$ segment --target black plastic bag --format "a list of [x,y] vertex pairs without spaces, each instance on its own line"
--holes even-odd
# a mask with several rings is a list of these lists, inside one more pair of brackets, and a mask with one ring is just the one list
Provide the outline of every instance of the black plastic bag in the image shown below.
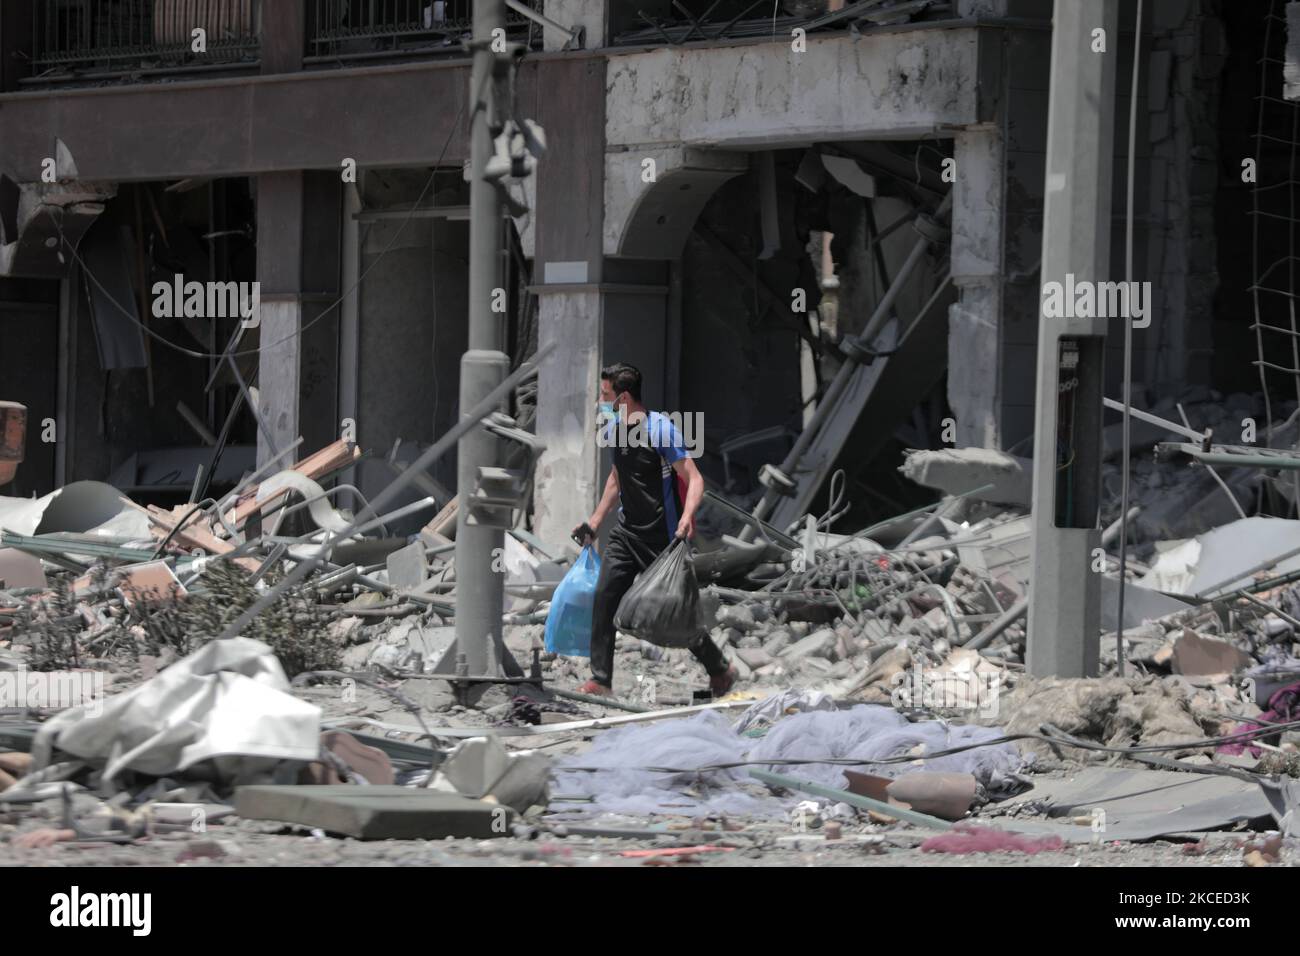
[[686,647],[704,631],[703,613],[690,550],[683,538],[676,538],[637,579],[621,600],[615,616],[615,625],[618,630],[662,647]]

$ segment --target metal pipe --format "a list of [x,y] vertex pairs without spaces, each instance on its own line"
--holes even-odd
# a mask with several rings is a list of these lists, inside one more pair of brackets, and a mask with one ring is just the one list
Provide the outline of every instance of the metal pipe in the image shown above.
[[551,28],[568,36],[571,43],[577,43],[581,31],[577,28],[568,28],[539,12],[535,11],[516,0],[505,0],[507,7],[517,13],[543,26]]
[[[538,363],[554,349],[556,343],[548,343],[535,353],[533,362],[524,364],[468,410],[452,428],[430,447],[406,470],[377,495],[348,528],[338,534],[328,534],[313,556],[298,562],[296,566],[285,578],[237,617],[221,634],[222,638],[237,636],[252,620],[277,601],[286,592],[327,561],[335,543],[350,536],[381,508],[389,504],[414,479],[413,472],[426,470],[460,440],[462,435],[479,427],[481,420],[494,410],[519,383],[536,375]],[[379,585],[378,590],[392,591]]]
[[[483,176],[494,151],[493,127],[510,115],[506,54],[495,54],[491,46],[495,32],[505,27],[505,8],[502,0],[475,0],[473,12],[473,58],[470,92],[471,161],[470,165],[469,320],[468,350],[462,358],[460,372],[460,409],[474,407],[500,382],[509,366],[500,315],[492,311],[492,303],[502,286],[503,214],[498,185]],[[455,654],[463,654],[470,673],[481,675],[503,673],[497,655],[507,653],[502,646],[503,576],[492,571],[493,557],[503,545],[503,529],[470,520],[481,468],[500,465],[499,439],[484,427],[465,430],[457,448],[458,515],[456,543],[457,597]]]
[[705,494],[705,498],[748,526],[755,526],[777,544],[792,550],[800,546],[797,540],[779,531],[774,527],[746,512],[720,494],[712,490],[707,490]]
[[1027,596],[1019,599],[1005,612],[962,646],[972,650],[980,650],[988,644],[1026,613],[1030,604]]
[[[1129,414],[1134,418],[1163,428],[1170,432],[1187,438],[1199,444],[1206,438],[1205,433],[1195,431],[1180,425],[1172,421],[1135,408],[1129,405]],[[1104,407],[1117,411],[1124,412],[1126,404],[1109,398],[1103,398]]]
[[[840,398],[847,389],[858,366],[857,358],[848,353],[830,386],[792,448],[780,466],[780,471],[785,475],[792,475],[820,430],[837,406]],[[890,316],[894,303],[931,245],[931,239],[920,235],[898,273],[877,306],[866,327],[856,338],[856,344],[868,348]],[[752,514],[757,519],[766,518],[773,510],[782,494],[774,487],[768,486]],[[935,213],[935,219],[942,220],[950,213],[953,199],[951,190],[944,198]],[[752,526],[744,529],[739,537],[743,542],[752,540],[754,533]]]

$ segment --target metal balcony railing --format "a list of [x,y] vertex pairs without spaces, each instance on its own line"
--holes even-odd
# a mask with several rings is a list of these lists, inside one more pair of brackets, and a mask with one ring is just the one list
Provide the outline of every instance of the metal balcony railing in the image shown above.
[[[89,74],[117,75],[141,71],[207,67],[256,60],[259,52],[260,0],[33,0],[32,79],[37,81]],[[203,31],[203,52],[194,50],[198,29]]]
[[613,45],[679,45],[687,43],[778,36],[788,38],[796,26],[811,32],[821,30],[867,29],[917,20],[944,19],[953,17],[953,5],[945,0],[741,0],[629,0],[625,3],[615,1],[611,8]]
[[[462,41],[468,40],[472,31],[472,0],[309,0],[307,57],[330,59],[364,58],[378,55],[427,52],[462,52]],[[505,26],[510,39],[533,46],[541,43],[541,28],[521,14],[509,10]],[[543,0],[526,0],[526,5],[540,12]]]

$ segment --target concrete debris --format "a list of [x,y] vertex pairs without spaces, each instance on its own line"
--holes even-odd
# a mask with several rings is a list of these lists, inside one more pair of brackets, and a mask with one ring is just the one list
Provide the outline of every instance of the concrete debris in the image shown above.
[[[1058,785],[1087,768],[1124,761],[1134,788],[1199,769],[1300,775],[1291,705],[1300,697],[1300,564],[1294,520],[1235,516],[1179,542],[1149,536],[1174,524],[1140,482],[1131,528],[1123,643],[1126,677],[1116,676],[1117,561],[1103,560],[1102,677],[1033,679],[1024,673],[1031,552],[1027,459],[978,448],[909,453],[902,472],[947,495],[934,505],[854,533],[798,521],[779,537],[748,544],[723,532],[710,540],[725,556],[696,564],[708,636],[730,669],[726,689],[695,686],[693,652],[617,635],[612,696],[589,692],[587,659],[544,652],[543,634],[552,595],[577,551],[554,551],[526,530],[506,534],[497,557],[504,580],[503,647],[520,668],[476,686],[456,652],[456,501],[421,499],[386,515],[357,515],[321,489],[358,451],[337,442],[266,478],[253,473],[223,497],[172,508],[134,503],[110,486],[81,481],[43,499],[0,499],[0,668],[89,674],[102,681],[94,696],[70,703],[52,696],[0,714],[0,793],[31,814],[15,853],[95,840],[148,842],[199,808],[228,828],[259,819],[356,839],[498,838],[583,827],[652,843],[659,830],[717,818],[745,837],[858,845],[886,831],[979,824],[930,849],[1069,853],[1089,832],[1060,818],[1073,792]],[[1249,785],[1206,783],[1187,810],[1150,820],[1143,805],[1108,796],[1130,839],[1260,818]],[[193,858],[238,859],[219,838]],[[328,556],[286,591],[283,582],[328,547]],[[1153,770],[1139,745],[1183,762]],[[238,616],[256,608],[240,636],[217,640]],[[387,525],[425,509],[404,537]]]
[[[1029,460],[991,449],[979,448],[946,448],[935,450],[913,450],[906,453],[904,464],[898,469],[902,474],[918,484],[952,494],[972,492],[971,497],[977,500],[1027,508],[1030,504],[1032,472]],[[981,491],[973,490],[992,483],[992,488]]]
[[[1000,698],[996,722],[1012,734],[1044,734],[1049,725],[1071,737],[1110,747],[1173,745],[1201,740],[1217,730],[1219,722],[1203,710],[1199,719],[1193,709],[1192,696],[1179,684],[1154,677],[1072,679],[1023,677],[1009,695]],[[1088,750],[1036,739],[1021,744],[1045,759],[1053,759],[1058,751],[1077,762],[1108,761],[1112,755],[1104,750]],[[1205,748],[1190,746],[1174,754],[1194,753]]]

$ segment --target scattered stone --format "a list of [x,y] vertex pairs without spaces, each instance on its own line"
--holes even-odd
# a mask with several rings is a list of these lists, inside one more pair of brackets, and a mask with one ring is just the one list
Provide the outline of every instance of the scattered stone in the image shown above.
[[746,665],[755,671],[773,662],[773,656],[763,647],[742,647],[735,650],[736,657],[744,661]]
[[754,629],[756,622],[749,605],[739,604],[722,606],[717,613],[717,622],[742,632],[747,632]]
[[790,646],[780,653],[781,658],[789,662],[801,661],[810,658],[824,658],[830,653],[835,641],[835,632],[828,628],[816,632]]
[[787,630],[778,629],[773,631],[763,645],[763,649],[771,656],[777,656],[792,643],[792,636]]

